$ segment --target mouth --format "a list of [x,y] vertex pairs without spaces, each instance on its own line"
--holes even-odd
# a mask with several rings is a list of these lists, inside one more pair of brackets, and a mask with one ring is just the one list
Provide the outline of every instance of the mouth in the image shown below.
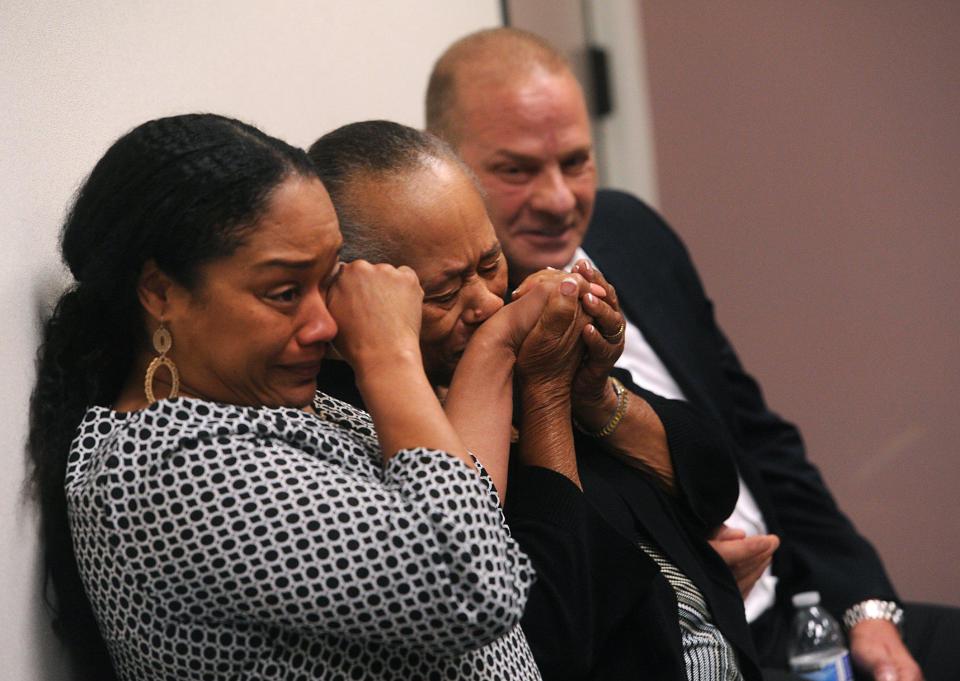
[[551,226],[532,228],[526,228],[517,232],[517,236],[538,246],[543,247],[560,247],[566,245],[572,237],[573,233],[573,225],[558,225],[556,226]]
[[314,360],[281,365],[280,368],[289,373],[304,380],[314,380],[321,369],[322,363],[322,358]]

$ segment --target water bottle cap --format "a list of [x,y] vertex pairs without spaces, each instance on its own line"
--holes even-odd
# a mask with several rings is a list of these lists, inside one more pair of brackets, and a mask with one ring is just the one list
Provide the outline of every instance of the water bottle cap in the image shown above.
[[811,606],[819,604],[820,600],[820,594],[816,591],[809,591],[795,594],[792,599],[793,606],[798,608]]
[[820,591],[803,591],[805,592],[793,595],[793,607],[798,608],[807,608],[820,602]]

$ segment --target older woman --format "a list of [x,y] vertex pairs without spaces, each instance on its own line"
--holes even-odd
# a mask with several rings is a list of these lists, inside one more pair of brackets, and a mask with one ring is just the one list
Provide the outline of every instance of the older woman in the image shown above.
[[[497,316],[524,302],[548,282],[559,283],[561,296],[551,292],[543,317],[523,342],[517,360],[520,434],[515,453],[521,465],[510,467],[506,512],[512,530],[538,571],[522,625],[545,679],[759,679],[741,600],[733,576],[704,539],[727,515],[736,498],[736,474],[725,442],[705,418],[684,404],[608,381],[608,374],[623,347],[622,319],[614,290],[585,262],[577,263],[574,274],[550,270],[528,277],[505,307],[506,265],[472,176],[448,147],[432,136],[385,120],[347,125],[320,138],[309,150],[333,199],[345,233],[344,258],[367,258],[413,268],[425,289],[421,346],[430,379],[455,393],[474,346]],[[326,371],[318,378],[322,389],[358,402],[347,372]],[[461,432],[468,447],[479,452],[486,434]],[[574,438],[571,414],[589,435]],[[494,384],[499,367],[488,366],[488,375]],[[474,407],[484,405],[474,394]]]
[[[61,631],[87,654],[100,631],[120,679],[419,678],[533,679],[539,677],[518,623],[531,579],[528,563],[505,529],[492,485],[447,419],[424,374],[419,345],[422,291],[408,268],[339,262],[340,231],[328,197],[305,153],[240,122],[212,115],[189,115],[151,121],[127,133],[108,150],[84,184],[62,231],[62,252],[76,283],[61,299],[45,328],[31,418],[30,448],[42,510],[47,563],[61,612]],[[315,375],[331,343],[355,370],[368,415],[315,391]],[[516,348],[536,319],[529,306],[522,314],[501,315],[490,345]]]

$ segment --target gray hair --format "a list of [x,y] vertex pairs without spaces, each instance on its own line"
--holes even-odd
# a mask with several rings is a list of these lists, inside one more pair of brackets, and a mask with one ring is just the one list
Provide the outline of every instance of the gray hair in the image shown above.
[[433,134],[387,120],[372,120],[345,125],[321,137],[309,149],[308,154],[316,167],[336,209],[344,242],[341,258],[346,261],[361,259],[376,263],[393,261],[398,247],[392,237],[363,218],[362,197],[353,196],[351,189],[358,180],[371,178],[392,179],[428,167],[432,162],[445,161],[452,163],[468,177],[482,194],[479,184],[472,172],[446,143]]

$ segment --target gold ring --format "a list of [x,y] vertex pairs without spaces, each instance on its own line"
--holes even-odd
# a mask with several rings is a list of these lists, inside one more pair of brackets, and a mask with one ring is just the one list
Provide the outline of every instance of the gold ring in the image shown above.
[[620,325],[617,331],[613,334],[609,335],[601,334],[605,340],[612,344],[618,344],[624,337],[626,324],[624,319],[621,319]]

